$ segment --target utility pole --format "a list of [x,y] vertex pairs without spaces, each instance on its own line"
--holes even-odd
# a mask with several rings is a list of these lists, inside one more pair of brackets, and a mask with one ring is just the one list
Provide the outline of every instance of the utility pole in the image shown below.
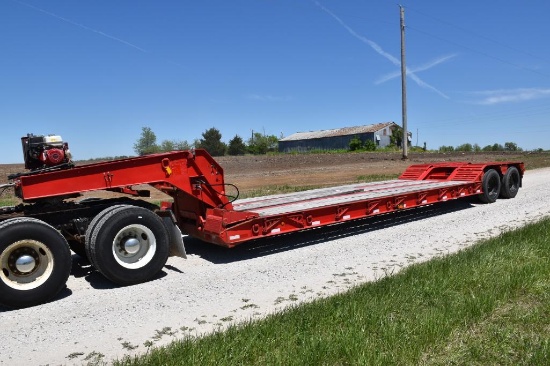
[[406,91],[406,74],[405,51],[405,33],[404,12],[404,8],[400,4],[400,17],[401,39],[401,66],[402,88],[402,122],[403,136],[402,140],[403,146],[403,154],[402,159],[407,161],[408,157],[408,143],[407,120],[407,114]]

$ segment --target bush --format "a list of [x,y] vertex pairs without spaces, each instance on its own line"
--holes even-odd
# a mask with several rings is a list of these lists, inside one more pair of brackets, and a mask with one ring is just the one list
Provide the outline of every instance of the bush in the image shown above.
[[366,140],[364,144],[364,149],[367,151],[374,151],[376,150],[376,146],[375,142],[371,140]]
[[352,151],[356,151],[361,149],[362,147],[362,143],[360,139],[356,137],[354,137],[349,143],[349,150]]

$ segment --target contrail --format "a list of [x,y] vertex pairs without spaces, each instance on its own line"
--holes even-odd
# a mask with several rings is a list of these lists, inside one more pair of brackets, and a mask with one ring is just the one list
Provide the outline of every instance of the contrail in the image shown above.
[[[315,0],[312,0],[315,4],[332,17],[353,36],[358,39],[365,43],[375,50],[378,53],[387,59],[395,65],[400,67],[401,63],[400,60],[388,53],[383,50],[377,43],[362,36],[357,33],[342,20],[328,9]],[[420,86],[430,89],[446,99],[450,99],[448,96],[434,87],[420,79],[411,70],[407,68],[407,75]]]
[[491,105],[503,103],[527,101],[546,97],[550,96],[550,88],[518,88],[520,89],[504,90],[493,90],[474,92],[475,95],[481,95],[484,99],[475,103],[481,105]]
[[[436,66],[439,64],[444,62],[452,58],[456,57],[456,54],[451,54],[453,55],[449,55],[438,58],[432,61],[431,62],[410,70],[411,72],[416,73],[420,71],[424,71]],[[400,71],[396,71],[398,72],[393,72],[383,76],[376,81],[375,84],[380,84],[385,82],[389,80],[400,76],[401,75]]]
[[87,30],[105,37],[133,48],[145,53],[148,53],[148,51],[122,39],[112,36],[103,32],[86,26],[75,22],[65,18],[58,15],[24,2],[17,0],[10,0],[12,1],[28,7],[68,23],[81,28]]

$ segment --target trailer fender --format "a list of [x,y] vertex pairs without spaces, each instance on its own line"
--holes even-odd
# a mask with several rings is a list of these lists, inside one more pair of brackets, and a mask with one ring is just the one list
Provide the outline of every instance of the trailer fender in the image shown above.
[[169,216],[162,216],[163,221],[170,235],[170,245],[169,256],[177,256],[186,259],[186,253],[184,245],[183,236],[181,231],[175,222],[175,218],[173,217],[173,213]]

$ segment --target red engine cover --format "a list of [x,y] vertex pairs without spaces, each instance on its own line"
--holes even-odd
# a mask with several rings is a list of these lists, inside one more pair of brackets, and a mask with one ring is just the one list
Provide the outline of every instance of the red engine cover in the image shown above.
[[65,158],[65,154],[63,150],[61,149],[53,148],[49,148],[51,149],[44,150],[40,157],[40,160],[45,164],[50,166],[54,166],[59,164],[63,162]]

